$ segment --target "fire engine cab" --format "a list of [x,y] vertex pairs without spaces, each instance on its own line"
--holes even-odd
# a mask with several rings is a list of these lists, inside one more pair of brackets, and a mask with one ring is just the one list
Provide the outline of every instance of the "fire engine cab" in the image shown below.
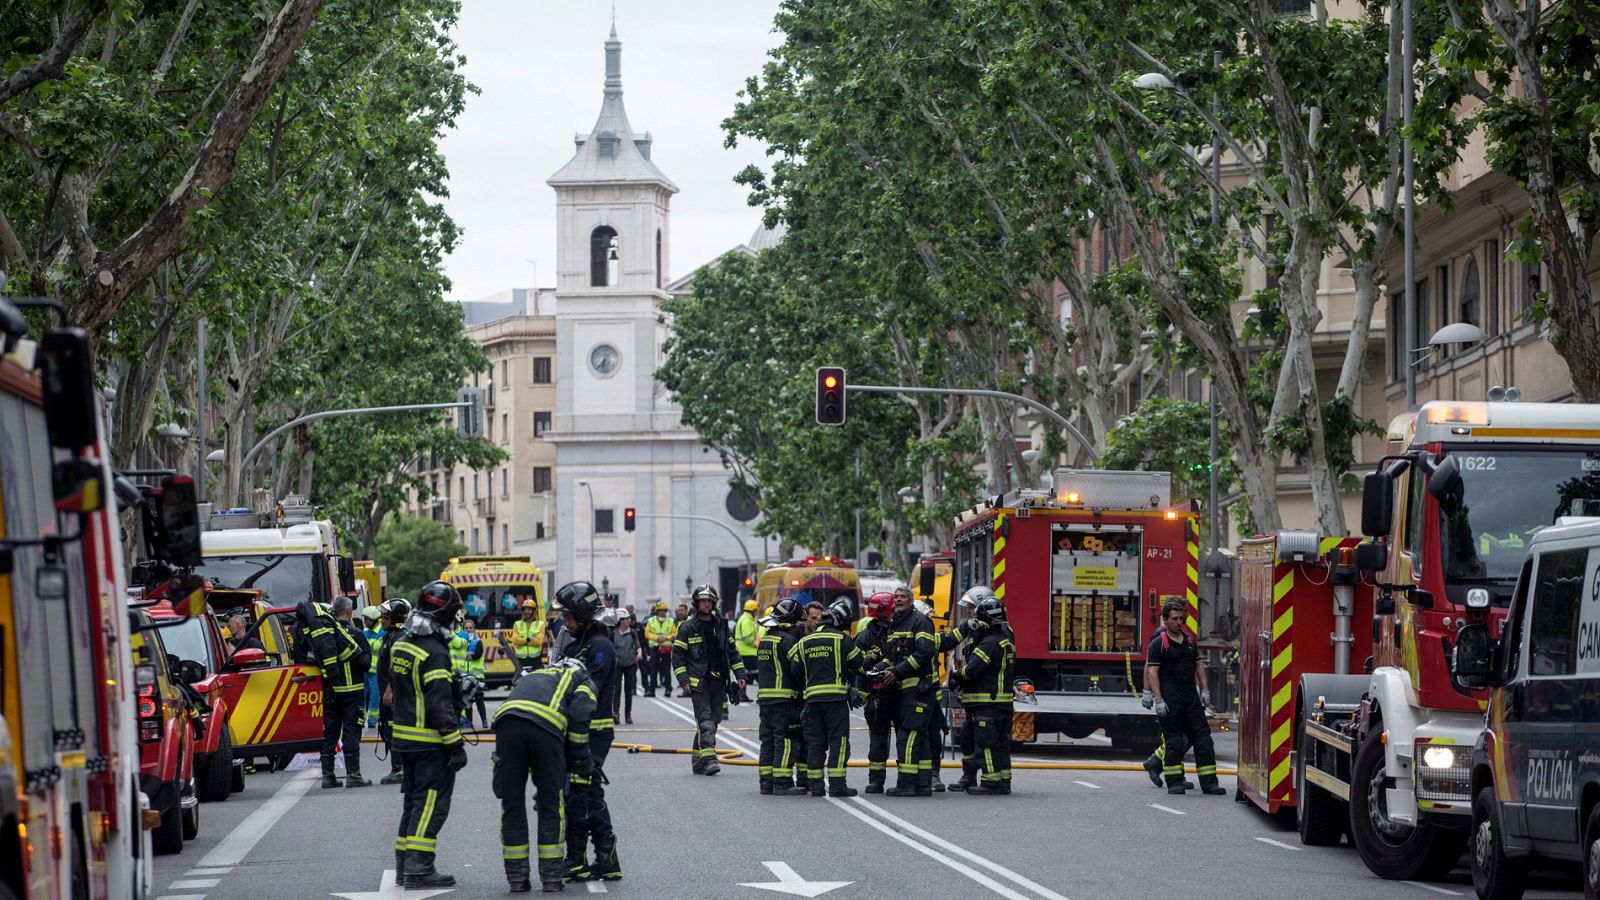
[[1103,728],[1116,748],[1147,753],[1160,739],[1157,718],[1139,704],[1146,642],[1156,632],[1160,607],[1167,599],[1182,598],[1188,606],[1190,631],[1198,628],[1198,514],[1192,503],[1172,507],[1168,473],[1059,469],[1055,473],[1053,490],[1020,490],[996,498],[957,517],[952,594],[957,597],[975,585],[988,585],[1005,604],[1016,639],[1020,699],[1012,733],[1015,740],[1032,741],[1041,733],[1060,733],[1080,740]]

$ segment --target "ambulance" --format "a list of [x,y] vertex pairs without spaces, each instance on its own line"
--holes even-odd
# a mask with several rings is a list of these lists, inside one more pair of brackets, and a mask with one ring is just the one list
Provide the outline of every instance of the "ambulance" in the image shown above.
[[530,556],[463,556],[451,558],[449,565],[440,573],[440,580],[450,583],[460,594],[468,616],[474,619],[485,650],[484,667],[486,687],[506,686],[512,682],[516,670],[515,655],[510,649],[510,628],[520,614],[522,603],[530,598],[539,603],[540,619],[548,618],[550,610],[544,589],[542,569],[533,564]]
[[800,558],[767,567],[758,577],[755,589],[755,598],[761,610],[765,611],[780,599],[804,592],[814,601],[822,604],[825,608],[837,599],[844,598],[850,601],[855,612],[852,621],[859,619],[863,611],[863,593],[861,580],[853,563],[825,555]]

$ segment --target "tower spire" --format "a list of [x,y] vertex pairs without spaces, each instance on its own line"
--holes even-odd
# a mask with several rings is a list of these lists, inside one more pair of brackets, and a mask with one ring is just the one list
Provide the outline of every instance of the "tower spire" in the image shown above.
[[606,98],[620,97],[622,93],[620,56],[621,58],[621,44],[616,32],[615,13],[615,7],[613,2],[613,19],[610,33],[605,45],[606,74],[605,81],[605,94]]

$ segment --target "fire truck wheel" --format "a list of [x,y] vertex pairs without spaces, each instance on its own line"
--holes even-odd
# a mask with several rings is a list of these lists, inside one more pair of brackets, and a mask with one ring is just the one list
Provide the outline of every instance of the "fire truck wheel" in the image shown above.
[[181,853],[184,847],[183,826],[183,809],[175,801],[172,809],[162,815],[160,823],[151,833],[153,853],[164,855]]
[[230,772],[230,793],[239,793],[245,790],[246,771],[245,764],[241,763],[229,766]]
[[[1511,859],[1506,857],[1494,811],[1493,786],[1486,786],[1479,791],[1474,800],[1472,811],[1471,869],[1473,885],[1480,900],[1519,900],[1524,894],[1528,867],[1526,859]],[[1587,883],[1588,867],[1586,863],[1585,871]]]
[[210,802],[225,801],[232,791],[232,743],[229,731],[224,725],[217,749],[197,772],[196,787],[200,801]]
[[182,820],[182,832],[185,840],[194,840],[198,836],[200,824],[200,805],[197,801],[192,807],[183,811]]
[[1370,871],[1384,879],[1428,881],[1438,880],[1448,874],[1460,860],[1469,835],[1469,831],[1447,829],[1423,817],[1415,827],[1389,820],[1386,805],[1386,790],[1394,786],[1394,780],[1386,774],[1383,742],[1376,737],[1382,732],[1380,722],[1373,729],[1369,738],[1363,741],[1356,757],[1351,785],[1350,816],[1352,842]]
[[1303,844],[1311,846],[1338,846],[1347,828],[1349,813],[1348,805],[1318,786],[1309,782],[1306,776],[1307,761],[1314,758],[1312,740],[1308,733],[1301,733],[1298,760],[1294,770],[1296,803],[1295,808],[1297,829]]

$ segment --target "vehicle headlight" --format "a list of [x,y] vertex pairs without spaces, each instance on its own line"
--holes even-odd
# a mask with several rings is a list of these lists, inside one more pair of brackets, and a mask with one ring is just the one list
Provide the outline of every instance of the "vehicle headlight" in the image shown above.
[[1454,749],[1444,746],[1430,746],[1422,753],[1422,760],[1425,767],[1433,769],[1445,769],[1454,767],[1456,763],[1456,755]]

